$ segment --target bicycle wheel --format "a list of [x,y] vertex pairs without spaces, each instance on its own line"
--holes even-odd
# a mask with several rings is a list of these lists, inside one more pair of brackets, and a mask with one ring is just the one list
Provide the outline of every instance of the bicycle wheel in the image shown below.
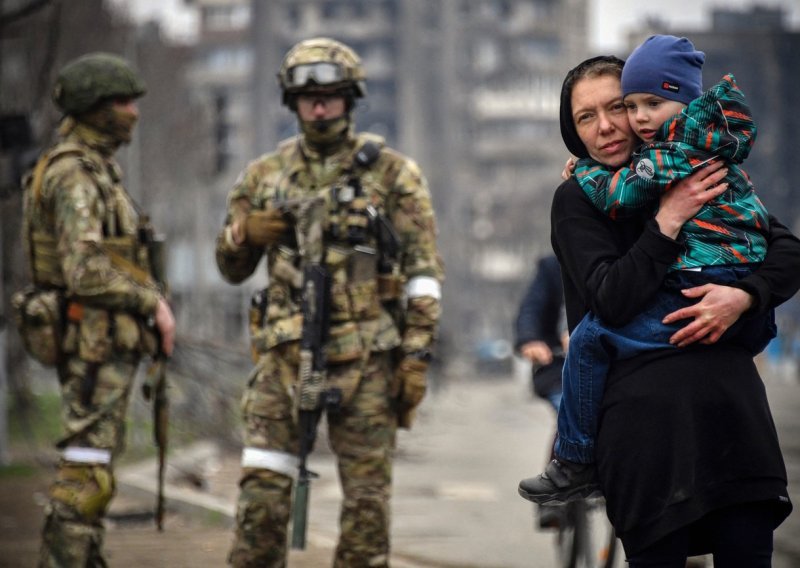
[[566,505],[565,523],[559,532],[557,547],[560,567],[568,568],[615,568],[623,565],[619,544],[605,513],[604,500],[596,499],[575,501]]

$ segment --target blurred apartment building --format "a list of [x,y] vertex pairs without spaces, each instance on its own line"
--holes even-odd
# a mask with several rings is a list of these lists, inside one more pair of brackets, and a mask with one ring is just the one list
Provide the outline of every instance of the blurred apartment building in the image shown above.
[[[190,78],[214,113],[216,192],[224,195],[245,163],[296,133],[295,117],[282,105],[276,77],[283,55],[296,41],[323,34],[351,45],[362,57],[366,69],[368,97],[356,109],[357,128],[385,136],[388,144],[418,160],[429,181],[440,225],[440,245],[446,266],[443,335],[446,345],[462,353],[480,341],[509,338],[516,301],[531,274],[534,259],[549,249],[549,206],[566,154],[560,139],[558,123],[559,90],[565,71],[585,55],[587,33],[587,0],[195,0],[185,0],[200,11],[201,33]],[[220,284],[219,294],[242,294],[235,302],[246,303],[250,290]]]

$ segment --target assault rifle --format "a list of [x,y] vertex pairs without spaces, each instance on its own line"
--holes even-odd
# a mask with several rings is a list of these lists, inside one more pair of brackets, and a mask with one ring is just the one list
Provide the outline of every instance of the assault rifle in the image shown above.
[[[167,377],[166,373],[167,357],[161,350],[161,338],[156,327],[154,329],[158,346],[158,350],[148,370],[142,389],[145,400],[153,402],[153,426],[154,442],[158,449],[158,461],[157,494],[155,514],[155,520],[158,531],[163,531],[163,520],[165,508],[164,488],[168,437],[169,411],[169,400],[167,394]],[[165,252],[163,239],[155,236],[148,217],[143,215],[138,230],[139,243],[147,248],[150,265],[151,276],[163,294],[167,293],[167,285],[165,275]]]
[[340,391],[325,391],[326,369],[325,346],[329,324],[329,307],[330,279],[327,269],[320,264],[311,264],[304,267],[302,303],[303,323],[299,360],[299,396],[298,419],[300,449],[299,454],[299,473],[296,485],[293,507],[292,549],[305,549],[310,487],[310,479],[317,475],[307,469],[307,458],[313,449],[317,427],[323,408],[330,405],[338,405],[335,393]]
[[341,391],[326,388],[326,364],[325,349],[329,330],[331,277],[322,261],[324,254],[322,227],[326,210],[326,201],[320,198],[301,199],[276,203],[293,222],[298,247],[301,257],[302,279],[301,297],[302,323],[298,372],[299,390],[297,411],[299,435],[299,474],[295,489],[292,516],[292,549],[305,549],[311,478],[317,475],[307,469],[307,459],[315,443],[317,426],[323,410],[337,408],[341,400]]

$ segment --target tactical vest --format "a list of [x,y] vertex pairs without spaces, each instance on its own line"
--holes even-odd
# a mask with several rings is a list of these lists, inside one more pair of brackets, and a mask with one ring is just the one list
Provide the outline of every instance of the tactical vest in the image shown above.
[[[107,358],[113,346],[132,352],[153,351],[154,340],[138,320],[129,314],[87,307],[67,297],[66,284],[57,247],[53,203],[42,203],[42,186],[46,169],[65,157],[76,157],[101,188],[100,196],[105,199],[118,181],[103,170],[103,166],[93,161],[84,148],[77,144],[68,142],[60,144],[41,157],[30,176],[25,181],[25,216],[23,220],[23,232],[33,284],[12,297],[15,320],[28,352],[41,363],[48,366],[57,364],[65,353],[78,352],[81,357],[89,361],[101,362]],[[151,283],[147,249],[140,245],[137,235],[122,233],[121,222],[114,207],[105,202],[104,235],[101,246],[114,267],[129,274],[133,279],[141,283]],[[94,329],[85,331],[85,323],[90,321]]]
[[[43,288],[65,288],[66,284],[61,268],[55,235],[55,222],[51,203],[48,207],[42,203],[41,192],[45,170],[59,159],[69,156],[77,156],[88,172],[102,185],[117,183],[107,175],[100,179],[95,175],[100,168],[86,154],[86,150],[77,144],[65,143],[59,145],[42,157],[36,165],[26,188],[30,202],[26,208],[25,233],[24,237],[28,239],[28,259],[34,285]],[[120,222],[117,218],[115,209],[106,202],[102,247],[109,255],[113,262],[122,258],[123,270],[136,269],[138,279],[142,279],[151,272],[146,249],[140,245],[136,234],[120,234]],[[31,216],[39,213],[46,221],[47,227],[34,228]],[[109,191],[101,190],[100,197],[105,197]]]
[[[359,134],[353,151],[336,170],[338,174],[323,187],[306,185],[297,139],[293,139],[280,146],[279,153],[284,171],[277,183],[261,196],[265,202],[254,204],[265,208],[316,197],[324,198],[327,211],[323,234],[324,246],[323,262],[331,275],[331,323],[327,354],[329,363],[345,362],[360,358],[365,348],[387,350],[399,345],[400,338],[397,327],[384,306],[399,298],[402,287],[397,260],[389,257],[388,244],[381,242],[379,224],[386,217],[388,190],[373,174],[372,166],[380,159],[384,139],[368,134]],[[299,338],[302,325],[300,310],[302,276],[299,269],[301,255],[293,236],[278,245],[269,248],[267,254],[269,285],[254,301],[251,324],[254,351],[261,352],[283,342]]]

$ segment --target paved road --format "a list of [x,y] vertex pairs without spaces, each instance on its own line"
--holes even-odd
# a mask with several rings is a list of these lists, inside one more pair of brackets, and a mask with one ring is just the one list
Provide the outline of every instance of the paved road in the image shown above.
[[[531,398],[523,381],[504,376],[455,382],[426,401],[414,430],[400,433],[394,489],[393,552],[392,564],[397,568],[444,567],[475,568],[548,568],[554,565],[553,534],[534,531],[531,506],[516,495],[517,480],[540,470],[546,458],[545,449],[552,434],[553,417],[547,405]],[[200,443],[171,456],[168,493],[170,510],[165,533],[157,534],[149,524],[124,522],[123,516],[109,530],[107,542],[113,566],[179,567],[184,566],[222,566],[230,540],[230,528],[236,493],[237,457],[208,444]],[[291,568],[329,566],[335,539],[340,495],[332,458],[321,443],[310,464],[322,476],[313,483],[308,551],[291,553]],[[0,566],[34,566],[38,527],[22,529],[9,497],[31,504],[30,491],[0,478]],[[800,503],[800,383],[793,379],[768,381],[770,398],[787,459],[794,503]],[[151,506],[154,463],[144,463],[121,470],[121,495],[114,505],[115,515],[128,515]],[[800,567],[800,514],[794,513],[776,534],[775,568]],[[187,482],[202,480],[202,490]],[[39,502],[44,481],[40,481]]]
[[[553,566],[552,534],[533,532],[532,506],[518,496],[516,489],[519,479],[536,471],[544,465],[553,418],[547,406],[532,400],[523,386],[503,376],[492,380],[472,381],[450,387],[427,400],[414,430],[400,432],[393,498],[393,566],[521,567]],[[233,515],[238,471],[238,456],[227,456],[204,444],[199,444],[183,455],[174,468],[204,478],[208,484],[207,492],[199,493],[187,487],[171,488],[170,495],[186,503],[195,501],[227,518]],[[331,550],[335,543],[340,494],[333,458],[323,442],[312,457],[309,467],[321,475],[312,485],[309,538],[314,547]],[[121,479],[126,486],[146,488],[152,484],[153,463],[121,473]],[[296,566],[305,566],[299,554]]]

